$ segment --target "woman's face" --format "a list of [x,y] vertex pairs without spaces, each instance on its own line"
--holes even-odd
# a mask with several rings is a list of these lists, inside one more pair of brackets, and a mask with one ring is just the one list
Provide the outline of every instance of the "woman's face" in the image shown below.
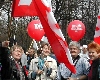
[[48,56],[49,54],[49,47],[46,45],[44,45],[43,49],[42,47],[42,52],[44,56]]
[[17,48],[12,52],[12,56],[15,60],[19,60],[21,58],[22,54],[22,53],[21,49]]
[[98,57],[99,59],[100,53],[97,53],[95,49],[89,49],[88,52],[88,54],[91,60],[96,60]]

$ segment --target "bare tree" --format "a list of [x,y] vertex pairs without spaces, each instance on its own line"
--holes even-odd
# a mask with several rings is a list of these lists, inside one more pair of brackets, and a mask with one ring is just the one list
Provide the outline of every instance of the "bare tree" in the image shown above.
[[66,28],[71,21],[76,19],[80,20],[85,24],[86,28],[86,33],[84,37],[80,40],[81,44],[87,44],[91,41],[93,40],[94,36],[95,28],[97,20],[98,8],[98,1],[96,0],[55,0],[56,4],[55,2],[56,6],[56,9],[54,13],[56,18],[58,22],[61,26],[62,31],[65,37],[68,42],[70,41],[68,34],[67,36]]
[[[69,41],[70,43],[70,39],[66,31],[66,29],[69,23],[73,20],[78,19],[80,20],[85,24],[86,28],[86,33],[84,37],[80,40],[81,44],[87,44],[91,41],[93,40],[95,28],[97,19],[98,7],[97,0],[52,0],[52,7],[54,14],[55,17],[60,26],[64,36],[68,43]],[[0,0],[0,4],[2,4],[2,6],[0,6],[0,13],[1,11],[0,20],[0,38],[1,36],[3,40],[6,39],[8,39],[14,36],[14,34],[19,44],[27,48],[29,48],[30,45],[32,40],[28,35],[26,30],[27,28],[28,23],[32,20],[36,18],[32,17],[19,17],[18,19],[14,18],[11,17],[11,11],[12,1],[8,0],[4,0],[6,1],[3,1],[3,4]]]

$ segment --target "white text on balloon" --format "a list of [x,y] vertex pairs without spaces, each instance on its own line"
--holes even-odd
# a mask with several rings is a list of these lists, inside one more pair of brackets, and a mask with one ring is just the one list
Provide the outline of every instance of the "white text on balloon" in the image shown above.
[[36,30],[37,29],[43,30],[43,28],[41,24],[34,24]]
[[78,25],[72,25],[72,26],[71,30],[75,30],[75,32],[78,32],[78,30],[83,30],[80,24]]

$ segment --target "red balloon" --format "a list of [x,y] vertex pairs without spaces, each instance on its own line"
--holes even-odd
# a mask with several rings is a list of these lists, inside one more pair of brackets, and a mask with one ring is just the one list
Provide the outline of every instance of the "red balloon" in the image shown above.
[[29,23],[27,28],[28,34],[31,38],[36,40],[39,41],[41,40],[44,35],[45,34],[42,26],[40,20],[34,20]]
[[100,37],[95,37],[94,40],[94,42],[98,43],[100,46]]
[[75,21],[70,22],[67,28],[67,30],[66,30],[70,38],[74,41],[78,41],[84,36],[85,32],[85,26],[82,22],[78,20],[73,20]]

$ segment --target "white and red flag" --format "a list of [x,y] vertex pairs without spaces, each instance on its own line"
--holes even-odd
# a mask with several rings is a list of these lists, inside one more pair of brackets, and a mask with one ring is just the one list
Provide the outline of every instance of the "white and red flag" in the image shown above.
[[29,16],[34,16],[32,15],[37,16],[37,14],[36,10],[34,6],[34,0],[13,0],[12,13],[13,18],[14,17],[18,17]]
[[[66,42],[59,26],[57,23],[56,19],[55,19],[52,11],[50,6],[47,2],[46,0],[19,0],[24,2],[23,3],[23,4],[27,2],[27,1],[31,1],[32,4],[34,4],[33,9],[35,8],[36,12],[37,13],[39,17],[44,30],[49,42],[51,46],[58,61],[58,62],[63,63],[64,63],[69,70],[74,73],[76,73],[76,70],[73,64],[73,62],[70,54],[69,53],[68,46]],[[27,16],[31,16],[32,15],[30,12],[31,15],[27,15]],[[25,16],[24,12],[22,15]],[[34,14],[33,14],[34,17],[36,15]],[[16,15],[18,14],[17,12]],[[24,10],[24,7],[23,8]],[[27,9],[26,10],[27,12]]]
[[42,25],[44,29],[45,33],[52,48],[55,54],[58,61],[59,62],[64,63],[65,64],[68,69],[69,67],[69,71],[70,69],[74,74],[76,71],[72,61],[71,56],[69,53],[68,46],[65,40],[60,28],[55,19],[52,11],[51,10],[51,9],[48,4],[46,0],[34,0],[35,7],[39,17]]
[[[34,0],[13,0],[12,13],[13,18],[14,17],[18,17],[29,16],[38,16],[36,10],[34,6]],[[48,3],[52,10],[51,1],[52,0],[47,0]]]
[[99,8],[99,13],[97,17],[97,22],[95,32],[94,38],[94,42],[98,43],[99,45],[100,43],[100,10]]

